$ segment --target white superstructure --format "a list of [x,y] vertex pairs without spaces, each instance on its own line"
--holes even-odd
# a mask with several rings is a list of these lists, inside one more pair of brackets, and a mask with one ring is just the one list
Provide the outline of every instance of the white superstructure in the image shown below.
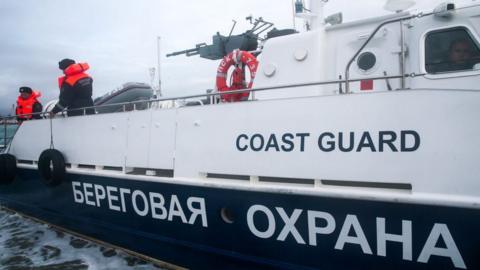
[[[16,162],[19,171],[1,191],[0,198],[15,207],[59,224],[151,256],[195,268],[217,269],[263,269],[267,266],[277,269],[388,269],[396,268],[423,269],[439,268],[478,269],[478,238],[475,231],[480,221],[480,139],[480,87],[480,5],[456,7],[448,3],[426,12],[414,14],[404,11],[381,17],[347,23],[326,24],[323,14],[324,1],[312,1],[309,11],[298,15],[307,19],[310,31],[271,38],[262,43],[255,83],[247,102],[216,102],[224,92],[204,95],[147,101],[139,107],[130,103],[115,104],[122,112],[37,120],[22,123],[3,157],[2,174],[11,176]],[[242,263],[250,263],[258,268],[247,267]],[[51,156],[47,163],[43,152]]]
[[[480,143],[477,139],[480,129],[478,123],[480,92],[476,84],[480,76],[480,69],[462,70],[451,72],[429,73],[425,65],[427,39],[444,31],[458,31],[458,35],[466,34],[478,45],[480,7],[466,7],[451,11],[451,16],[419,15],[407,20],[386,24],[371,40],[350,68],[351,80],[366,79],[367,90],[361,91],[360,80],[350,82],[350,94],[344,94],[346,87],[345,82],[294,87],[255,92],[255,102],[161,109],[154,105],[150,110],[57,119],[52,120],[54,147],[61,150],[72,169],[85,168],[108,168],[128,173],[140,168],[149,171],[165,171],[176,179],[191,179],[195,181],[206,181],[209,175],[219,175],[223,178],[240,176],[254,185],[263,179],[290,178],[290,184],[299,179],[310,188],[308,192],[325,191],[324,180],[337,182],[385,183],[402,197],[414,195],[423,200],[458,202],[472,207],[480,203],[480,170],[478,166]],[[260,66],[254,87],[259,88],[337,80],[343,78],[348,61],[369,37],[374,28],[382,22],[412,16],[405,12],[382,17],[326,27],[320,14],[314,18],[312,31],[274,38],[266,42],[260,57]],[[42,151],[50,146],[50,126],[47,120],[25,122],[16,135],[10,150],[22,162],[33,165]],[[401,31],[403,31],[405,74],[415,74],[405,78],[405,87],[401,90]],[[368,68],[362,69],[361,58],[367,52],[375,59],[366,63]],[[397,75],[397,78],[371,80],[367,78]],[[395,190],[396,184],[401,184],[402,188]],[[323,4],[313,10],[321,10]],[[289,187],[280,183],[278,187]],[[225,182],[234,184],[239,181]]]

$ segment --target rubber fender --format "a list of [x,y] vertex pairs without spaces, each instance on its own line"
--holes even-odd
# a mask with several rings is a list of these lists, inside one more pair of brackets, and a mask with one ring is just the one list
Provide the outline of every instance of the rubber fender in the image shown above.
[[17,171],[17,162],[16,157],[10,154],[1,154],[0,157],[0,184],[8,184],[12,183],[15,179]]
[[47,149],[42,152],[39,158],[38,163],[38,168],[39,172],[43,179],[45,184],[48,186],[56,186],[63,182],[66,176],[66,169],[65,160],[63,154],[59,151],[55,149]]

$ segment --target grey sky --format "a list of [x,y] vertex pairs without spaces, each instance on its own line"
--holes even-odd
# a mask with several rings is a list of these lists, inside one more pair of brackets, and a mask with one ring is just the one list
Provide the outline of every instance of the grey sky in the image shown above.
[[[214,86],[216,68],[219,62],[192,57],[180,57],[165,58],[166,53],[191,47],[200,42],[211,42],[211,36],[218,31],[223,34],[228,34],[234,18],[237,22],[236,34],[244,31],[250,27],[244,18],[250,14],[275,23],[276,28],[292,28],[292,0],[243,0],[239,1],[225,0],[178,0],[174,1],[160,0],[85,0],[81,1],[65,0],[0,0],[0,31],[1,35],[0,50],[0,114],[6,113],[15,102],[19,87],[25,85],[41,90],[43,95],[41,99],[43,104],[58,96],[57,77],[61,74],[57,67],[58,61],[66,57],[90,63],[91,69],[89,73],[94,79],[94,95],[99,96],[120,86],[126,82],[141,82],[150,83],[149,68],[157,66],[156,36],[162,36],[162,90],[167,97],[201,92]],[[340,11],[344,12],[344,20],[349,20],[387,14],[383,9],[384,0],[365,0],[361,1],[337,0],[330,0],[326,8],[326,15]],[[426,6],[426,2],[440,2],[433,0],[421,0],[417,7]],[[297,19],[297,28],[301,30],[301,23]]]

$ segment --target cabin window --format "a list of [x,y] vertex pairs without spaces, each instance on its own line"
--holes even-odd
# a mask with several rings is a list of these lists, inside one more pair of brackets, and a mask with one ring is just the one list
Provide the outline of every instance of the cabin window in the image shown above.
[[364,72],[368,71],[374,67],[376,63],[376,56],[371,52],[364,52],[359,56],[357,60],[357,64],[360,70],[364,71]]
[[431,32],[427,34],[425,41],[425,68],[428,73],[433,73],[456,72],[473,70],[480,61],[480,52],[478,44],[471,36],[466,28],[460,27],[455,28],[445,29]]

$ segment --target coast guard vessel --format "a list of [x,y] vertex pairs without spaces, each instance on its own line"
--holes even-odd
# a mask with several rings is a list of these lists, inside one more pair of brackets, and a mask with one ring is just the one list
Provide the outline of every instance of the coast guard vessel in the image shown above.
[[257,18],[253,28],[242,35],[214,36],[212,45],[202,44],[180,53],[199,55],[208,59],[222,59],[216,74],[216,91],[203,95],[161,99],[119,105],[148,104],[148,109],[29,121],[23,122],[0,158],[0,199],[3,206],[71,231],[165,262],[165,266],[198,269],[480,269],[480,234],[480,139],[480,87],[480,6],[475,1],[462,5],[445,3],[420,13],[409,12],[405,1],[390,1],[395,14],[342,24],[341,14],[323,17],[324,1],[312,0],[307,8],[301,0],[295,3],[297,15],[307,20],[308,31],[275,30],[260,40],[261,27],[272,29],[269,23]]

